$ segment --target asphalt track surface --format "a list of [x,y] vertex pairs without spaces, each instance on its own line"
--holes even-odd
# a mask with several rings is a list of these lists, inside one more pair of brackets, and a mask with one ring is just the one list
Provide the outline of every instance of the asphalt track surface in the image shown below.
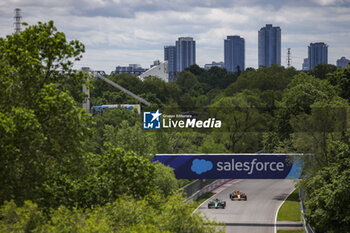
[[[226,201],[226,209],[208,209],[208,202],[211,198],[203,203],[198,210],[201,214],[206,215],[210,220],[214,220],[218,222],[225,223],[226,227],[226,232],[245,233],[274,233],[276,212],[280,205],[293,190],[294,189],[295,181],[291,180],[240,180],[215,195],[214,198],[220,198]],[[239,190],[247,194],[247,201],[231,201],[229,198],[229,194],[234,190]]]

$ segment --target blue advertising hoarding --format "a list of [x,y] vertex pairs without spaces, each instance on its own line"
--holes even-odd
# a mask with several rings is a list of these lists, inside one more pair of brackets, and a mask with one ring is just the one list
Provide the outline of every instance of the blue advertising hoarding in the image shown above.
[[301,172],[300,162],[297,158],[297,154],[190,154],[157,154],[152,161],[157,161],[173,168],[177,179],[298,179]]

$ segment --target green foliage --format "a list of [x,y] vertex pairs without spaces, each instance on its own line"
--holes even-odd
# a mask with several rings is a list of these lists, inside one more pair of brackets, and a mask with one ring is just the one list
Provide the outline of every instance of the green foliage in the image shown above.
[[207,225],[203,225],[203,221],[207,221],[205,217],[201,217],[197,212],[192,214],[193,209],[188,208],[187,204],[182,204],[183,200],[182,196],[178,194],[172,195],[167,198],[167,202],[163,205],[161,209],[162,213],[159,217],[160,217],[159,222],[164,230],[168,230],[171,232],[216,232],[216,230],[213,226],[212,223]]
[[101,153],[107,135],[106,132],[108,127],[110,134],[110,139],[111,141],[114,137],[111,136],[115,134],[114,129],[120,129],[123,121],[127,120],[130,127],[135,125],[137,121],[142,121],[136,111],[125,111],[125,109],[106,109],[99,112],[95,113],[93,119],[95,123],[93,138],[88,145],[89,151],[97,153]]
[[259,150],[259,137],[263,136],[258,132],[262,132],[264,126],[265,116],[259,112],[262,107],[263,109],[263,104],[260,99],[258,94],[246,89],[245,91],[238,93],[231,97],[225,97],[220,99],[210,106],[211,115],[216,119],[220,119],[224,122],[218,134],[220,135],[220,141],[225,147],[228,152],[255,152]]
[[196,64],[194,64],[185,69],[185,71],[188,71],[197,76],[202,74],[206,71],[204,69],[200,67]]
[[176,82],[167,83],[155,77],[148,77],[143,81],[133,75],[126,74],[114,75],[108,78],[151,102],[152,106],[142,106],[143,111],[160,109],[162,113],[175,114],[189,111],[222,120],[223,124],[220,131],[213,130],[201,131],[190,130],[149,131],[141,129],[142,116],[122,109],[106,110],[90,116],[79,107],[82,99],[81,84],[92,85],[91,98],[92,105],[136,103],[134,99],[98,79],[86,83],[87,75],[72,69],[73,61],[80,59],[85,47],[78,41],[66,41],[65,35],[57,30],[51,21],[28,27],[23,33],[8,36],[0,39],[0,185],[0,203],[6,202],[0,209],[0,231],[9,232],[215,232],[215,227],[204,218],[194,213],[192,204],[183,202],[182,194],[173,192],[180,187],[182,182],[176,180],[171,168],[150,162],[154,153],[200,153],[256,152],[262,149],[266,152],[285,152],[298,151],[315,155],[304,157],[303,180],[300,185],[306,191],[307,219],[321,232],[340,232],[349,231],[349,215],[348,211],[349,201],[350,166],[349,155],[349,67],[337,70],[331,65],[320,65],[308,74],[289,68],[274,66],[268,68],[248,69],[241,74],[228,72],[224,69],[214,67],[207,71],[195,65],[179,73]]
[[178,86],[182,89],[183,93],[189,92],[191,90],[200,88],[200,84],[198,81],[196,76],[190,72],[188,71],[182,71],[177,74],[177,78],[176,82]]
[[154,165],[150,163],[150,158],[138,155],[133,152],[127,152],[125,153],[122,149],[113,147],[107,144],[107,149],[104,153],[102,159],[102,163],[99,168],[100,173],[99,174],[107,179],[107,183],[111,186],[106,189],[112,191],[112,196],[123,193],[130,194],[137,196],[145,196],[151,192],[154,186],[152,177],[154,176]]
[[297,150],[306,153],[315,153],[316,158],[313,162],[314,167],[322,168],[323,166],[327,166],[333,161],[332,155],[328,153],[327,145],[329,140],[340,140],[345,139],[344,137],[349,120],[348,118],[349,106],[346,100],[340,98],[336,98],[330,101],[318,101],[311,105],[311,111],[310,116],[304,113],[292,118],[291,123],[295,132],[293,136],[294,145]]
[[304,112],[308,114],[310,113],[310,105],[314,103],[315,101],[325,99],[330,99],[335,96],[335,92],[334,88],[325,81],[321,81],[317,79],[312,76],[306,75],[305,73],[301,73],[295,76],[294,76],[291,82],[288,86],[283,95],[282,102],[282,107],[287,108],[290,114],[296,115],[300,112]]
[[307,209],[306,216],[308,221],[314,228],[318,232],[350,232],[350,199],[348,193],[350,189],[350,158],[349,141],[347,144],[337,141],[333,141],[328,144],[328,149],[332,156],[334,161],[329,165],[317,171],[311,176],[308,177],[301,182],[301,185],[306,193],[306,205]]
[[311,110],[311,105],[316,102],[322,100],[329,101],[336,96],[336,92],[335,88],[331,86],[328,82],[324,80],[320,80],[314,77],[301,72],[293,77],[291,81],[283,93],[281,101],[276,104],[277,108],[275,112],[275,123],[274,127],[277,132],[282,142],[283,141],[290,139],[290,135],[293,133],[293,129],[291,125],[291,119],[301,113],[310,114]]
[[202,83],[203,89],[207,92],[211,90],[216,88],[220,89],[224,89],[228,87],[229,85],[237,80],[238,74],[236,73],[229,73],[226,69],[217,67],[212,67],[210,70],[202,73],[198,76],[198,81]]
[[172,153],[191,153],[196,152],[198,147],[202,144],[203,136],[203,135],[199,133],[194,131],[189,130],[185,132],[173,131],[175,132],[169,132],[169,142],[171,143]]
[[1,140],[0,151],[1,164],[0,177],[0,201],[14,199],[16,203],[21,203],[25,200],[30,199],[35,200],[41,205],[47,202],[52,202],[52,197],[45,187],[50,187],[50,182],[58,176],[75,176],[81,172],[80,168],[82,156],[84,152],[83,148],[85,141],[90,135],[91,120],[90,116],[77,106],[73,96],[77,99],[82,99],[81,86],[85,81],[86,77],[82,72],[77,72],[72,69],[72,60],[79,60],[84,49],[83,45],[77,41],[66,42],[65,35],[57,30],[51,21],[29,27],[19,34],[10,35],[0,41],[0,91],[2,95],[0,102],[0,136]]
[[337,69],[338,68],[334,65],[330,64],[320,64],[316,66],[315,65],[314,69],[309,72],[312,75],[319,79],[326,79],[328,74],[335,72]]
[[131,151],[127,152],[121,148],[117,148],[106,142],[105,148],[101,155],[90,153],[85,157],[85,162],[84,166],[86,173],[74,179],[67,179],[70,177],[58,177],[54,183],[57,186],[50,186],[55,194],[55,203],[51,203],[52,207],[56,202],[66,206],[72,206],[77,205],[86,208],[90,208],[94,206],[103,205],[114,202],[120,195],[131,195],[136,198],[142,198],[156,191],[157,187],[155,183],[155,165],[151,163],[150,158],[138,155]]
[[128,151],[133,151],[140,155],[144,155],[144,156],[156,153],[154,144],[155,146],[154,137],[150,136],[150,132],[148,132],[142,129],[142,125],[140,121],[136,122],[134,126],[130,126],[128,121],[125,120],[121,122],[120,127],[114,127],[110,125],[105,125],[104,134],[104,141],[113,144],[114,146],[123,148]]
[[339,91],[339,96],[345,99],[350,100],[350,66],[348,66],[348,67],[340,69],[339,69],[335,72],[331,73],[328,75],[328,79],[329,81],[332,85],[337,87]]
[[154,174],[155,176],[154,181],[157,186],[159,191],[162,195],[167,196],[171,194],[179,188],[179,183],[174,174],[173,169],[160,163],[156,163],[158,164],[155,164],[155,170]]
[[274,131],[270,131],[268,132],[264,132],[262,137],[262,141],[263,147],[264,152],[269,153],[289,153],[294,150],[292,144],[291,140],[287,139],[282,140],[284,139],[279,135],[279,133]]
[[208,136],[204,138],[203,142],[199,148],[199,152],[204,153],[223,153],[228,152],[228,151],[225,146],[225,145],[220,142],[218,133],[216,134],[208,135]]
[[245,89],[251,89],[249,90],[259,89],[260,91],[273,90],[283,90],[288,84],[291,80],[293,76],[297,74],[296,70],[294,68],[290,68],[286,69],[283,67],[275,65],[270,66],[272,67],[266,68],[261,68],[257,70],[247,70],[240,75],[237,81],[233,83],[224,91],[227,96],[231,96]]
[[[59,89],[64,91],[68,90],[72,93],[74,93],[76,98],[81,99],[81,84],[85,82],[86,76],[81,72],[77,72],[72,69],[73,61],[80,60],[85,49],[83,44],[78,41],[67,41],[64,33],[58,31],[51,20],[47,23],[43,23],[39,22],[38,25],[28,26],[22,33],[9,35],[4,39],[0,39],[0,59],[1,63],[6,65],[7,72],[1,69],[0,74],[11,77],[11,86],[6,88],[8,95],[3,101],[9,105],[16,104],[16,105],[32,107],[36,104],[36,99],[31,97],[36,95],[44,85],[55,83]],[[26,100],[25,104],[22,100]]]
[[45,220],[42,213],[38,208],[38,206],[30,201],[25,201],[23,207],[19,208],[16,205],[14,201],[6,202],[0,208],[0,232],[14,232],[18,233],[31,232],[38,226],[40,226]]
[[48,232],[52,233],[77,232],[137,232],[141,233],[148,232],[168,232],[172,233],[187,232],[194,232],[203,233],[218,232],[215,228],[215,223],[208,220],[196,213],[192,215],[193,207],[191,203],[183,203],[182,193],[176,193],[163,200],[158,196],[153,195],[150,199],[137,200],[129,196],[124,196],[117,199],[114,203],[92,209],[67,208],[63,206],[51,210],[47,218],[44,215],[40,210],[38,210],[36,205],[29,201],[22,207],[17,207],[14,202],[5,203],[1,208],[0,227],[1,232]]
[[[146,77],[144,81],[142,81],[138,78],[136,76],[125,73],[117,74],[109,77],[107,77],[116,83],[147,100],[152,103],[161,106],[162,104],[169,103],[170,100],[178,100],[180,96],[181,91],[179,87],[172,82],[166,83],[162,80],[156,77],[151,77],[153,76]],[[93,106],[97,106],[105,104],[131,104],[137,102],[136,100],[110,85],[99,79],[97,79],[92,81],[93,88],[91,92],[91,103]]]

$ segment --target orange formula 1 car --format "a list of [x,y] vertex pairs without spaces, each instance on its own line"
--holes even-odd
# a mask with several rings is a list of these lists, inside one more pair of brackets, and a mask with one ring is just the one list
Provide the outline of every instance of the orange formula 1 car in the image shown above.
[[246,194],[241,192],[237,190],[236,190],[231,193],[230,194],[230,198],[232,201],[237,200],[241,201],[242,200],[247,201],[247,196]]

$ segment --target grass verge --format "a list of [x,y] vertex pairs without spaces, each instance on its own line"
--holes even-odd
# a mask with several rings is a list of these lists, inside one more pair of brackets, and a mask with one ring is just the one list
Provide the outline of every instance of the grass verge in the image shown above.
[[[292,193],[290,194],[279,210],[278,214],[277,221],[301,221],[301,214],[299,198],[298,191],[297,189]],[[289,231],[292,232],[300,232],[298,231]],[[286,232],[288,231],[284,231],[282,232]]]

